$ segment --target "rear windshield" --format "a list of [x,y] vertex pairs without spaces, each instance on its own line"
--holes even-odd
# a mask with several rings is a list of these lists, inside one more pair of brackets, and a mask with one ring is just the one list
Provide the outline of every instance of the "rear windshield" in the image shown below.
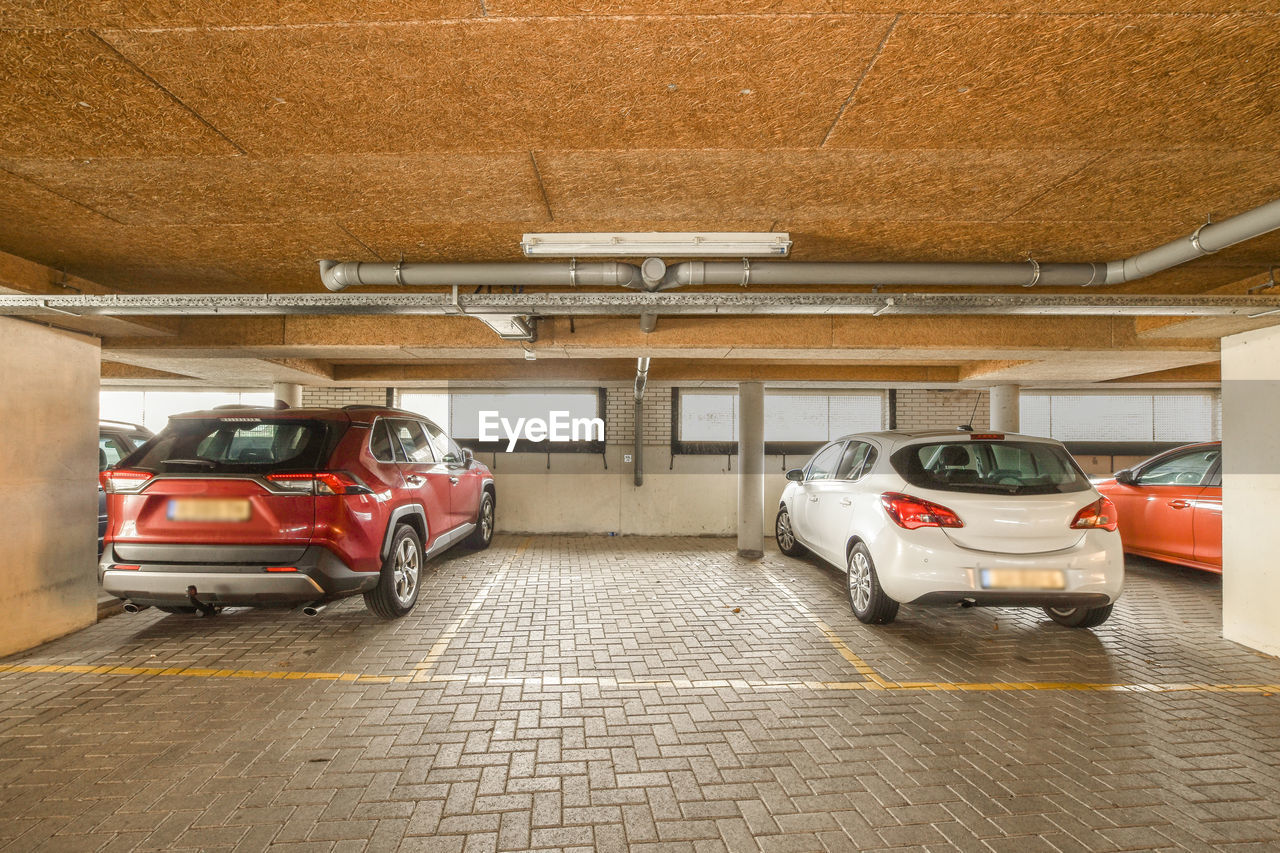
[[944,491],[1002,494],[1048,494],[1083,491],[1090,488],[1089,482],[1066,450],[1060,446],[1035,442],[962,440],[908,446],[896,452],[890,459],[893,468],[913,486]]
[[344,431],[344,425],[323,421],[288,419],[273,420],[242,417],[201,419],[175,419],[154,439],[122,461],[121,466],[158,473],[227,474],[312,469],[321,468]]

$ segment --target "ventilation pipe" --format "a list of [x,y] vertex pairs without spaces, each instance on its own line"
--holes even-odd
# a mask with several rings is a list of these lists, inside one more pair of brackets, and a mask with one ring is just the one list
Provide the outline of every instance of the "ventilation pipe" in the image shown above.
[[1122,260],[1093,263],[1040,263],[1032,259],[1020,263],[828,262],[748,261],[690,261],[668,266],[659,258],[647,258],[641,265],[613,262],[437,264],[417,263],[376,263],[320,261],[321,280],[332,292],[358,285],[618,286],[656,292],[691,285],[747,285],[992,286],[1102,286],[1134,281],[1259,236],[1280,228],[1280,199],[1218,222],[1203,224],[1190,235]]
[[496,263],[432,263],[340,262],[322,259],[319,263],[322,281],[327,289],[336,292],[354,286],[616,286],[645,290],[639,268],[631,264],[614,262]]
[[643,399],[647,383],[647,377],[650,359],[646,357],[637,358],[637,370],[634,386],[634,418],[633,441],[634,485],[638,487],[643,485]]

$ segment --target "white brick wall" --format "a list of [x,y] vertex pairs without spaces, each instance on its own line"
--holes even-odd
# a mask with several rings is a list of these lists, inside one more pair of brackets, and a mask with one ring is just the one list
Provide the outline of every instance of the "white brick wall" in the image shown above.
[[[634,417],[634,396],[633,385],[621,386],[611,386],[607,388],[606,414],[606,428],[607,444],[629,446],[633,443]],[[643,442],[647,445],[666,445],[670,443],[671,423],[671,390],[667,387],[649,387],[645,392],[642,432]]]
[[897,410],[896,425],[898,429],[908,430],[921,429],[951,429],[971,422],[975,430],[989,430],[990,418],[989,393],[984,389],[921,389],[911,388],[897,390]]
[[302,389],[302,403],[303,407],[336,408],[348,405],[374,405],[381,406],[386,404],[386,389],[382,387],[326,387],[307,386]]

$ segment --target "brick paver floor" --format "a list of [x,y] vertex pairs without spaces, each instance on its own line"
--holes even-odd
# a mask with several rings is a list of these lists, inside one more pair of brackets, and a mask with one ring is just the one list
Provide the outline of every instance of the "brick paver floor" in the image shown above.
[[0,665],[0,850],[161,850],[476,851],[535,849],[714,851],[905,850],[1278,850],[1280,841],[1280,662],[1220,639],[1220,580],[1187,570],[1131,559],[1127,592],[1111,621],[1093,632],[1063,629],[1030,610],[903,608],[895,625],[867,628],[852,618],[837,571],[770,552],[761,563],[738,560],[726,539],[500,536],[486,553],[455,552],[434,563],[416,612],[397,623],[377,621],[356,598],[318,616],[241,609],[210,620],[160,614],[121,615]]

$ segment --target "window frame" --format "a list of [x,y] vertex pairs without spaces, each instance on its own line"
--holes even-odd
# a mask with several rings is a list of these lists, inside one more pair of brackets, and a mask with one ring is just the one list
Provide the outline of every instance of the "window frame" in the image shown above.
[[[682,388],[672,387],[671,392],[671,432],[670,450],[673,455],[736,455],[738,447],[737,441],[685,441],[680,438]],[[764,441],[764,455],[777,456],[801,456],[811,458],[829,443],[848,439],[843,436],[838,438],[814,441]],[[859,395],[857,391],[813,391],[815,395],[835,396],[840,395]],[[884,430],[884,398],[881,396],[881,430]],[[729,395],[736,395],[736,390],[729,390]],[[883,395],[884,391],[874,391],[875,394]],[[848,435],[858,435],[861,433],[852,433]],[[869,391],[865,396],[873,395]]]
[[1199,481],[1194,484],[1166,483],[1145,483],[1142,479],[1149,471],[1171,461],[1187,456],[1210,452],[1215,448],[1204,445],[1164,454],[1149,461],[1134,472],[1134,486],[1144,488],[1166,487],[1183,488],[1198,488],[1208,486],[1220,471],[1222,455],[1220,447],[1216,448],[1218,452],[1217,456],[1206,468]]
[[[606,387],[596,387],[596,417],[604,423],[604,436],[599,440],[552,442],[548,440],[537,442],[522,438],[516,440],[512,453],[582,453],[599,455],[606,452],[609,430],[607,391]],[[470,450],[474,455],[482,453],[506,453],[509,442],[504,436],[495,441],[482,441],[478,439],[461,439],[441,429],[446,438],[461,450]],[[519,391],[523,393],[554,392],[563,394],[567,391],[590,390],[577,388],[559,389],[540,388]],[[461,396],[484,393],[484,388],[450,392],[450,396]],[[452,419],[452,400],[450,410]],[[491,389],[499,391],[508,389]]]

